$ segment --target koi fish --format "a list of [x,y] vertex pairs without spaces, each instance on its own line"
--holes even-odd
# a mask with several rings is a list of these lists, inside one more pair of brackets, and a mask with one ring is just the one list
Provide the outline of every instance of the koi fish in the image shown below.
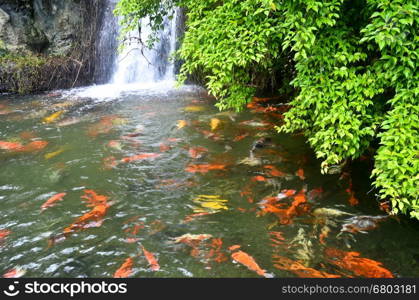
[[187,126],[187,122],[184,120],[181,120],[177,121],[177,128],[180,129],[181,129]]
[[355,252],[348,252],[337,249],[331,248],[327,248],[325,251],[325,256],[332,258],[327,261],[343,269],[351,271],[356,275],[368,278],[393,278],[394,276],[390,271],[383,267],[382,263],[371,259],[359,257],[361,253]]
[[210,195],[199,195],[198,197],[193,200],[193,202],[198,204],[201,206],[199,207],[195,207],[194,210],[195,213],[201,213],[206,212],[213,213],[217,212],[221,210],[228,210],[228,207],[224,204],[229,201],[228,200],[222,199],[217,195],[218,196]]
[[108,197],[107,196],[99,195],[92,190],[85,190],[85,194],[80,198],[87,200],[87,207],[93,207],[93,209],[75,220],[71,225],[67,227],[63,230],[64,234],[69,234],[73,232],[88,228],[101,226],[103,222],[103,218],[106,214],[108,209],[109,209],[110,205],[107,201]]
[[50,207],[52,207],[54,206],[56,202],[61,201],[64,199],[62,198],[68,194],[66,193],[58,193],[60,194],[56,194],[48,199],[41,207],[41,211],[43,211]]
[[241,248],[241,246],[239,245],[235,245],[231,246],[227,249],[230,251],[234,251]]
[[316,270],[312,268],[306,267],[298,261],[294,261],[288,258],[278,255],[273,255],[274,267],[281,270],[289,271],[295,274],[300,277],[305,278],[340,278],[340,275],[330,274],[326,272]]
[[222,245],[223,243],[221,238],[213,238],[210,245],[211,248],[209,252],[206,256],[206,259],[213,259],[215,262],[220,263],[224,262],[228,260],[227,256],[223,253],[221,251]]
[[24,146],[20,151],[25,152],[32,152],[39,151],[45,148],[48,144],[48,142],[46,141],[42,141],[43,140],[39,141],[34,141]]
[[346,215],[351,215],[353,214],[349,213],[339,210],[331,208],[316,208],[312,213],[314,216],[319,217],[338,217]]
[[0,149],[2,150],[15,151],[19,151],[23,149],[23,145],[20,143],[14,142],[0,141]]
[[286,174],[283,172],[277,169],[275,166],[271,165],[267,165],[263,167],[268,170],[269,175],[270,175],[274,177],[284,177]]
[[198,165],[194,164],[189,164],[185,169],[185,171],[192,173],[206,173],[213,170],[225,170],[226,166],[227,165],[219,164],[202,164]]
[[282,190],[277,196],[277,197],[279,200],[287,198],[292,196],[295,195],[296,191],[297,190],[288,189],[290,190]]
[[258,175],[260,176],[255,176],[251,178],[252,181],[257,182],[262,182],[266,181],[266,178],[262,176]]
[[54,113],[49,116],[48,116],[43,119],[43,123],[47,124],[52,123],[62,115],[65,111],[59,111]]
[[205,110],[206,108],[203,106],[188,106],[184,108],[184,111],[187,112],[201,112]]
[[351,206],[355,206],[359,204],[359,200],[355,197],[355,193],[353,192],[351,192],[348,201]]
[[190,157],[195,159],[203,156],[201,155],[209,150],[203,147],[195,147],[193,148],[189,148],[188,153]]
[[152,271],[156,271],[160,270],[160,265],[159,265],[157,260],[154,255],[154,254],[148,251],[142,246],[142,250],[144,254],[144,255],[148,262]]
[[3,243],[6,237],[11,234],[11,231],[6,229],[2,229],[1,231],[0,229],[0,243]]
[[53,152],[48,153],[44,155],[44,158],[48,160],[49,159],[53,158],[59,155],[65,151],[65,150],[66,149],[62,148],[58,150]]
[[134,263],[132,258],[130,257],[131,258],[127,258],[118,270],[114,273],[113,278],[124,278],[128,277],[132,274],[133,270],[132,272],[133,263]]
[[206,138],[212,139],[214,141],[219,141],[221,140],[221,136],[213,132],[205,130],[202,130],[201,132],[205,137]]
[[238,142],[249,136],[249,133],[247,133],[240,135],[236,136],[233,140],[234,142]]
[[386,215],[384,216],[356,216],[349,219],[345,222],[342,227],[341,232],[360,233],[368,233],[365,231],[372,230],[373,230],[377,228],[379,224],[378,223],[388,219],[390,216]]
[[84,199],[87,203],[87,207],[94,207],[94,206],[106,204],[109,197],[102,195],[97,194],[94,190],[84,190],[84,192],[85,194],[81,196],[81,199]]
[[231,254],[231,256],[234,261],[241,264],[245,266],[250,270],[255,272],[259,275],[265,277],[269,277],[265,270],[261,269],[252,256],[251,256],[244,252],[240,250]]
[[200,243],[205,240],[212,238],[212,235],[210,234],[184,234],[184,235],[177,237],[171,239],[173,240],[169,243],[175,243],[175,244],[179,243],[183,243],[191,246],[196,245]]
[[212,213],[208,212],[199,212],[201,213],[196,213],[186,216],[183,221],[185,223],[191,222],[192,221],[196,218],[202,216],[209,215]]
[[217,118],[212,118],[210,122],[210,126],[212,131],[214,131],[221,125],[221,121]]
[[22,269],[18,267],[19,268],[12,269],[8,271],[4,274],[3,273],[3,278],[19,278],[25,275],[26,271],[27,270]]
[[120,138],[124,139],[128,139],[137,137],[141,135],[143,133],[139,132],[136,132],[132,133],[125,135]]
[[139,160],[149,159],[153,159],[158,157],[162,155],[161,154],[151,153],[143,153],[141,154],[132,156],[123,158],[121,160],[122,163],[128,163]]

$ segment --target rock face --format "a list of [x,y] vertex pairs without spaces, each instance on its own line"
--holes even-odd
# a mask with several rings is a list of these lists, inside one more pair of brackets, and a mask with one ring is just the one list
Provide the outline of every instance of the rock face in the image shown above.
[[[96,49],[97,34],[103,20],[103,12],[102,7],[105,1],[97,0],[0,0],[0,60],[2,59],[0,66],[0,92],[11,91],[16,91],[16,79],[13,87],[4,79],[13,77],[13,72],[19,72],[19,67],[11,61],[5,60],[5,55],[22,57],[41,56],[45,59],[46,64],[55,59],[60,58],[60,64],[66,64],[58,69],[50,70],[59,72],[53,76],[58,76],[68,79],[58,81],[53,78],[48,80],[41,79],[42,83],[46,81],[50,84],[29,89],[29,91],[71,87],[94,83],[95,79],[94,60]],[[43,70],[48,72],[48,67],[42,65]],[[42,72],[33,72],[42,77]]]
[[80,30],[83,29],[83,5],[75,1],[57,0],[35,0],[33,1],[26,1],[27,5],[17,4],[22,1],[8,1],[4,4],[0,4],[0,37],[6,49],[12,52],[30,52],[57,55],[67,55],[70,53],[72,46],[74,40],[80,38]]

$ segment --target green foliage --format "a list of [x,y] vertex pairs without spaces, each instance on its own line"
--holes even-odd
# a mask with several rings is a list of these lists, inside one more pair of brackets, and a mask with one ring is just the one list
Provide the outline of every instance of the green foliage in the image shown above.
[[372,174],[381,199],[392,199],[393,213],[402,212],[419,219],[419,136],[418,121],[419,103],[417,99],[419,91],[418,64],[418,6],[415,0],[329,0],[325,1],[307,0],[202,0],[154,1],[122,0],[116,12],[122,16],[126,28],[134,29],[140,18],[148,15],[154,28],[163,21],[161,16],[167,13],[175,4],[187,10],[187,28],[178,56],[184,61],[179,78],[181,83],[189,74],[199,72],[205,74],[207,88],[219,101],[217,105],[222,109],[232,108],[240,110],[260,87],[258,75],[273,76],[278,69],[295,67],[290,83],[298,93],[291,101],[291,110],[285,114],[284,124],[277,129],[283,132],[303,131],[318,158],[322,159],[322,172],[327,173],[331,166],[359,157],[374,142],[379,144],[375,158],[375,167]]

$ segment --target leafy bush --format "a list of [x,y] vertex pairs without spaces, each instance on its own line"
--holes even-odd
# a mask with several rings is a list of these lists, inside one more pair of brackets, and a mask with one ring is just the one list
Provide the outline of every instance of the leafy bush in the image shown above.
[[325,1],[305,0],[198,0],[158,1],[122,0],[115,12],[122,17],[125,33],[134,28],[142,17],[149,16],[154,30],[162,23],[162,17],[177,5],[185,8],[187,12],[187,28],[178,55],[184,62],[178,79],[182,82],[189,73],[202,72],[206,77],[206,87],[219,101],[217,105],[221,109],[233,108],[239,110],[248,102],[264,81],[258,80],[261,76],[267,79],[281,69],[293,67],[290,83],[297,93],[290,103],[292,108],[285,115],[285,123],[278,127],[279,131],[286,132],[303,131],[318,158],[322,159],[322,172],[327,173],[332,166],[360,156],[373,144],[379,143],[375,158],[375,167],[372,174],[381,199],[391,199],[393,213],[402,212],[419,219],[419,124],[418,120],[419,104],[417,99],[419,91],[417,69],[419,53],[417,46],[419,41],[418,32],[419,15],[417,2],[412,0],[329,0]]

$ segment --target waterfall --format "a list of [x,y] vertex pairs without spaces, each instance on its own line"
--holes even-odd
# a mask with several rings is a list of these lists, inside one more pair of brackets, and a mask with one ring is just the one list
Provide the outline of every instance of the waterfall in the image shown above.
[[169,59],[172,53],[177,49],[178,45],[176,37],[181,34],[179,25],[182,21],[182,14],[180,10],[175,10],[172,18],[164,17],[162,29],[157,34],[158,40],[152,49],[148,49],[143,43],[146,43],[151,31],[147,18],[142,19],[140,24],[141,32],[139,30],[131,32],[126,39],[124,50],[119,54],[117,50],[118,46],[119,27],[118,20],[113,13],[115,6],[119,0],[103,0],[105,11],[103,10],[102,21],[96,46],[95,77],[95,82],[102,85],[97,85],[86,88],[76,89],[69,93],[75,93],[79,96],[100,99],[113,99],[118,97],[121,93],[138,91],[157,87],[160,89],[172,88],[175,76],[175,71],[178,70],[178,61],[176,67]]
[[103,1],[101,21],[99,35],[97,39],[95,61],[95,72],[94,76],[96,84],[103,84],[107,83],[111,80],[117,57],[117,53],[118,43],[117,39],[118,33],[118,23],[113,13],[117,0],[107,0]]
[[152,49],[148,49],[144,44],[151,34],[151,30],[148,24],[148,18],[141,20],[141,32],[138,30],[130,33],[126,38],[126,44],[123,52],[119,54],[116,64],[116,69],[110,82],[117,85],[141,83],[150,83],[165,80],[174,80],[174,69],[173,64],[169,59],[171,54],[175,51],[176,41],[176,12],[174,16],[170,21],[166,16],[163,23],[163,29],[157,32],[158,40]]

